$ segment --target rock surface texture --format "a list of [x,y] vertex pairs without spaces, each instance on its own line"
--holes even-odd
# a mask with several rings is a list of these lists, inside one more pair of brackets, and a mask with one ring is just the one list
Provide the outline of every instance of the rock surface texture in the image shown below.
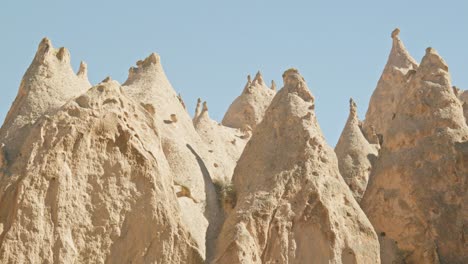
[[130,68],[128,79],[123,85],[123,89],[128,96],[143,106],[148,112],[153,113],[157,125],[160,129],[160,133],[162,148],[171,170],[184,224],[195,239],[200,252],[204,257],[206,251],[208,259],[214,246],[215,237],[222,222],[221,212],[212,179],[217,174],[223,175],[215,163],[209,159],[210,153],[195,129],[191,119],[166,76],[161,64],[159,55],[153,53],[143,61],[137,61],[137,67]]
[[0,184],[0,224],[2,232],[0,238],[0,263],[203,263],[203,258],[198,252],[196,243],[182,226],[176,198],[172,185],[171,172],[161,147],[159,131],[150,113],[124,96],[120,85],[113,81],[100,84],[68,103],[51,116],[43,116],[37,121],[22,148],[24,154],[9,167]]
[[339,173],[336,157],[333,151],[325,142],[317,123],[314,111],[314,99],[301,75],[294,68],[283,73],[284,86],[274,98],[265,115],[264,119],[256,128],[239,161],[234,173],[233,180],[238,202],[233,211],[225,222],[218,241],[218,249],[215,263],[379,263],[379,244],[374,230],[352,195]]
[[379,80],[377,86],[372,95],[370,101],[363,126],[366,136],[373,134],[373,129],[384,141],[387,134],[388,127],[394,118],[401,95],[403,93],[409,78],[418,66],[416,62],[407,51],[399,36],[400,29],[395,29],[391,36],[393,41],[391,51],[389,55],[387,63]]
[[181,95],[176,93],[165,74],[159,57],[155,52],[130,69],[128,79],[122,85],[108,77],[93,87],[87,79],[87,64],[82,62],[77,73],[72,70],[69,52],[64,48],[55,49],[47,38],[43,39],[20,85],[18,94],[0,129],[0,263],[165,263],[212,264],[334,263],[338,264],[403,263],[468,263],[468,92],[452,87],[447,65],[434,49],[428,48],[419,66],[407,52],[396,29],[392,34],[393,44],[386,66],[371,98],[365,121],[359,122],[355,101],[350,100],[350,114],[334,151],[325,141],[315,115],[315,100],[297,69],[289,69],[283,75],[283,88],[277,92],[275,81],[268,88],[259,72],[252,81],[250,75],[242,94],[233,101],[221,124],[210,118],[206,102],[198,101],[194,117],[190,117]]
[[394,119],[390,125],[377,162],[374,167],[368,187],[361,205],[380,236],[382,263],[468,263],[468,244],[466,239],[468,235],[468,129],[463,116],[462,107],[451,86],[447,65],[434,49],[428,48],[420,66],[411,76],[401,95]]
[[74,97],[79,95],[92,86],[87,79],[87,68],[85,63],[81,64],[78,74],[74,73],[70,63],[70,55],[68,50],[64,48],[55,49],[49,39],[44,38],[40,43],[33,61],[23,77],[17,96],[5,119],[4,123],[0,131],[0,144],[4,144],[5,157],[7,161],[12,162],[20,155],[19,150],[23,142],[29,133],[32,126],[39,117],[45,114],[50,114]]
[[468,125],[468,90],[464,90],[466,91],[461,92],[459,96],[459,98],[461,101],[463,107],[464,115],[465,119]]
[[245,131],[224,126],[211,119],[208,112],[208,108],[206,102],[204,102],[202,107],[199,103],[194,115],[193,123],[196,130],[209,148],[208,152],[211,153],[211,159],[214,162],[216,170],[220,172],[214,176],[214,180],[222,184],[230,183],[234,169],[241,154],[246,144],[250,138],[250,131]]
[[222,121],[223,126],[235,128],[241,128],[248,126],[254,130],[256,126],[262,120],[266,110],[275,94],[276,86],[273,81],[271,89],[266,85],[260,72],[258,72],[252,82],[249,75],[247,83],[241,95],[235,99],[235,100],[228,109]]
[[361,130],[357,114],[356,103],[350,98],[350,111],[348,119],[336,146],[335,150],[338,160],[340,172],[353,194],[355,199],[359,202],[361,199],[366,189],[373,162],[377,159],[378,153],[379,145],[375,144],[370,144],[364,136]]

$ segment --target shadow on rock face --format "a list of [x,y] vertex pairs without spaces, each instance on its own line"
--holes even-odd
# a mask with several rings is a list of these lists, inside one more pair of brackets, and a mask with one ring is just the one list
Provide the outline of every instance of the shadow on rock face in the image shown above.
[[206,235],[206,263],[210,263],[215,254],[216,240],[221,228],[224,221],[224,216],[218,199],[216,195],[216,191],[211,177],[209,172],[204,162],[197,152],[192,148],[190,144],[186,144],[187,147],[192,153],[195,157],[199,165],[202,172],[205,186],[206,200],[206,205],[205,216],[209,223]]

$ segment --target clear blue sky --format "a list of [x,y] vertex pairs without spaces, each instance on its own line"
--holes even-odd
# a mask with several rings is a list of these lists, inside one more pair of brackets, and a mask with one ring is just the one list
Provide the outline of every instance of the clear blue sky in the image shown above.
[[0,120],[2,120],[14,99],[22,76],[33,58],[39,41],[47,35],[56,47],[65,46],[71,51],[73,68],[77,69],[81,59],[88,63],[90,82],[96,83],[108,76],[121,82],[126,80],[128,68],[152,52],[160,53],[165,71],[176,90],[181,93],[191,112],[197,97],[207,100],[211,117],[221,120],[230,103],[239,95],[246,81],[246,76],[261,70],[266,80],[273,79],[282,86],[281,73],[289,67],[297,67],[305,78],[317,102],[316,109],[320,124],[329,143],[335,145],[348,114],[348,99],[352,96],[358,103],[360,118],[364,117],[368,102],[386,61],[391,45],[390,33],[396,26],[401,28],[401,36],[411,54],[419,61],[428,45],[433,47],[448,61],[454,85],[468,90],[468,1],[461,1],[345,1],[171,1],[50,1],[17,1],[0,2]]

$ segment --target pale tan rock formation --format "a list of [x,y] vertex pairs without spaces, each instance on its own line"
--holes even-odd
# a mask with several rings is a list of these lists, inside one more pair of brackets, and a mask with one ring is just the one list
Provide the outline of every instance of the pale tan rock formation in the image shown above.
[[374,230],[352,195],[339,173],[336,157],[332,149],[326,144],[316,120],[314,110],[314,99],[301,75],[294,68],[283,73],[284,86],[275,97],[267,110],[263,121],[257,126],[236,167],[233,178],[237,204],[224,223],[218,242],[218,249],[214,263],[379,263],[379,244]]
[[18,152],[24,140],[35,121],[44,114],[49,114],[55,111],[69,100],[82,93],[91,86],[87,78],[86,71],[86,64],[82,63],[79,73],[75,74],[70,63],[70,55],[68,50],[64,48],[55,49],[49,39],[45,38],[39,44],[38,49],[32,62],[22,79],[17,96],[6,117],[3,125],[0,131],[0,143],[5,144],[5,157],[8,162],[13,162],[20,153]]
[[235,99],[228,109],[222,121],[223,126],[235,128],[241,128],[247,125],[254,129],[258,123],[260,123],[263,118],[265,112],[276,92],[273,84],[271,89],[266,85],[260,72],[258,72],[252,82],[249,74],[247,83],[241,95]]
[[416,62],[407,51],[399,36],[400,29],[396,28],[392,33],[392,47],[386,65],[375,89],[371,97],[363,126],[363,130],[366,136],[372,133],[373,129],[385,140],[389,124],[392,123],[397,107],[399,101],[400,95],[404,90],[410,76],[418,66]]
[[274,91],[278,90],[277,89],[276,84],[274,80],[272,80],[271,83],[270,89]]
[[466,239],[468,235],[468,129],[463,116],[462,107],[452,88],[447,65],[434,49],[428,48],[422,62],[405,87],[401,95],[394,119],[390,124],[380,154],[378,161],[374,164],[369,183],[361,205],[374,226],[381,241],[381,249],[382,263],[468,263],[468,244]]
[[183,223],[197,242],[197,247],[204,258],[206,250],[208,260],[214,249],[214,242],[222,220],[222,212],[217,199],[212,179],[216,171],[215,162],[209,160],[209,151],[193,126],[192,119],[181,104],[175,91],[172,87],[165,74],[161,64],[159,55],[154,53],[142,61],[137,61],[137,67],[130,68],[128,79],[123,85],[123,89],[128,96],[145,107],[149,112],[153,112],[156,124],[160,129],[161,144],[172,173],[174,183],[177,187],[178,199],[181,210]]
[[150,113],[126,97],[118,83],[110,80],[94,87],[49,115],[41,116],[32,128],[22,147],[22,155],[9,167],[8,176],[0,180],[0,263],[204,263],[196,244],[182,223],[172,183],[171,171],[162,150],[159,126]]
[[210,155],[210,159],[216,164],[215,169],[216,173],[214,174],[217,178],[213,179],[220,184],[228,184],[231,180],[234,169],[241,154],[246,144],[250,138],[245,136],[246,133],[241,130],[223,126],[210,118],[206,101],[203,104],[202,110],[199,110],[199,104],[197,103],[196,115],[193,120],[194,127],[208,147]]
[[460,94],[458,96],[461,101],[463,108],[464,116],[467,123],[468,125],[468,90],[464,90],[466,91],[460,92]]
[[366,189],[373,162],[377,159],[379,146],[378,144],[370,144],[364,136],[361,130],[357,114],[356,103],[350,98],[350,111],[348,119],[335,148],[335,152],[338,159],[339,169],[341,174],[351,190],[355,199],[359,202],[361,199]]

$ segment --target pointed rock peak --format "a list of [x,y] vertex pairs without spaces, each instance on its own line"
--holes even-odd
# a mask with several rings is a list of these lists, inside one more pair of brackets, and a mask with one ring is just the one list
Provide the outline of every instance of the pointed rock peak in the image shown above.
[[201,112],[203,113],[208,111],[207,103],[205,100],[203,103],[202,111]]
[[51,40],[46,37],[44,37],[39,44],[38,47],[35,57],[35,60],[41,63],[45,60],[47,54],[54,50]]
[[112,81],[112,78],[109,76],[107,76],[104,80],[103,79],[101,83],[107,83]]
[[87,64],[83,61],[81,61],[77,75],[78,77],[87,78],[87,74],[88,70]]
[[256,75],[253,81],[254,84],[264,85],[264,82],[263,77],[260,71],[259,70],[256,74]]
[[196,105],[194,119],[198,117],[201,113],[201,99],[199,98],[197,99],[197,103]]
[[421,68],[434,67],[434,66],[439,68],[447,72],[448,72],[448,66],[447,64],[442,57],[438,54],[436,50],[431,47],[427,47],[429,48],[426,48],[426,53],[421,62]]
[[139,68],[145,68],[151,65],[155,65],[160,63],[160,57],[159,55],[155,53],[151,53],[148,57],[143,60],[138,61],[136,64],[138,67]]
[[357,119],[357,106],[353,99],[351,97],[349,101],[350,113],[350,118],[352,117],[353,119]]
[[412,57],[406,49],[404,45],[399,36],[400,30],[399,28],[395,28],[397,29],[393,30],[391,36],[393,40],[392,48],[388,59],[387,66],[393,66],[399,68],[416,68],[418,64],[417,63]]
[[57,55],[57,57],[60,61],[69,62],[70,60],[70,54],[68,50],[66,48],[62,47],[58,50],[56,57]]
[[53,49],[52,43],[50,39],[46,37],[44,37],[39,44],[38,48],[38,52],[40,52],[44,53],[52,49]]
[[270,89],[274,91],[276,91],[277,87],[276,88],[276,84],[274,80],[271,81],[271,85]]
[[395,28],[392,32],[391,35],[392,39],[399,39],[400,28],[399,30],[399,28]]
[[251,75],[248,75],[247,78],[247,82],[244,87],[243,93],[244,93],[248,92],[249,88],[252,84],[252,82]]
[[62,47],[58,49],[54,49],[52,42],[47,37],[43,38],[39,44],[38,49],[35,56],[35,61],[36,61],[41,64],[47,59],[56,58],[58,61],[63,62],[69,63],[70,61],[70,54],[68,50],[66,48]]
[[[143,60],[140,60],[136,62],[137,67],[130,67],[128,76],[127,81],[123,84],[125,85],[129,85],[138,78],[135,77],[140,75],[138,74],[142,74],[146,72],[151,72],[151,74],[147,76],[150,78],[156,78],[160,77],[165,78],[165,74],[161,64],[161,60],[159,55],[155,53],[151,53],[148,57]],[[153,74],[155,72],[158,74]]]
[[195,116],[193,119],[193,125],[200,124],[201,119],[202,120],[206,120],[211,118],[209,116],[207,103],[205,100],[201,105],[201,100],[198,101],[197,102],[197,106]]
[[180,93],[177,95],[177,97],[179,101],[183,107],[185,110],[186,108],[186,106],[184,101]]
[[282,89],[287,89],[288,94],[289,93],[297,93],[302,99],[306,101],[310,101],[314,102],[314,98],[308,88],[306,83],[304,79],[300,74],[298,70],[294,68],[290,68],[284,72],[282,76],[283,78],[284,88]]

